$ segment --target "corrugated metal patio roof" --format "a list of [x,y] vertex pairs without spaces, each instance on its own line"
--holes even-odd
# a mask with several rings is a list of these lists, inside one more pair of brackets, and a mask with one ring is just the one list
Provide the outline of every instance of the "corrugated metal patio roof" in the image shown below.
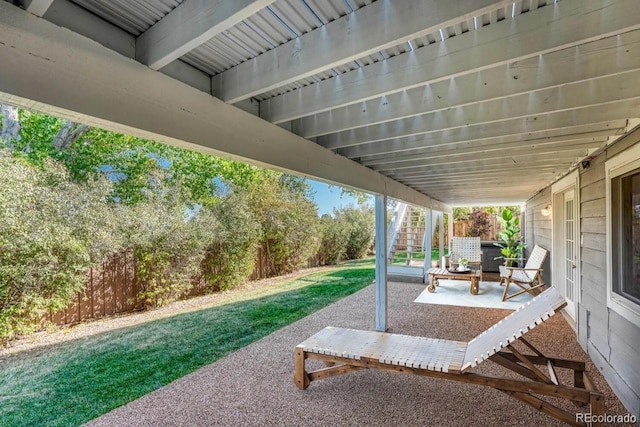
[[[634,93],[622,89],[640,82],[640,66],[629,51],[637,45],[639,23],[630,2],[559,0],[544,0],[437,2],[432,1],[308,0],[237,1],[236,12],[212,37],[189,40],[169,58],[211,80],[211,94],[231,104],[254,101],[254,114],[447,204],[510,203],[523,201],[565,173],[581,159],[608,144],[636,123],[639,106]],[[190,0],[70,0],[59,0],[83,9],[134,38],[151,39],[158,44],[188,30],[180,26],[189,13],[201,14],[203,21],[216,14],[206,4],[190,10]],[[605,66],[593,64],[616,57],[623,61]],[[163,21],[171,22],[172,28],[159,30]],[[135,56],[144,63],[144,52]],[[83,33],[78,23],[73,30]],[[137,51],[144,45],[136,41]]]

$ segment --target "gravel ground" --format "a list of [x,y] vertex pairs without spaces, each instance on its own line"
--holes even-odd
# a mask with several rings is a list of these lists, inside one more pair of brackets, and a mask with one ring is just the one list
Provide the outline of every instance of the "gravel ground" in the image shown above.
[[[374,288],[370,286],[319,311],[162,388],[90,422],[90,426],[209,426],[213,425],[254,426],[300,425],[321,426],[458,426],[474,424],[483,425],[545,426],[561,425],[552,418],[493,389],[456,382],[374,370],[365,370],[312,383],[306,391],[298,390],[293,383],[293,352],[296,345],[326,326],[372,329],[374,322]],[[509,311],[501,310],[418,304],[411,302],[423,290],[423,285],[389,283],[389,302],[390,332],[466,341],[507,315]],[[526,337],[545,354],[571,359],[588,360],[576,340],[574,332],[561,315],[556,315],[529,333]],[[608,414],[623,414],[628,413],[591,363],[587,365],[598,388],[605,393]],[[486,361],[474,370],[479,373],[505,376],[505,369]],[[567,409],[575,411],[574,406],[563,403]],[[316,366],[317,361],[308,361]]]
[[267,287],[276,282],[293,279],[320,271],[336,269],[330,266],[305,269],[290,274],[246,283],[230,291],[197,297],[182,301],[175,302],[165,307],[150,311],[142,312],[125,313],[112,317],[89,321],[49,331],[42,331],[12,342],[6,347],[0,347],[0,361],[5,357],[19,352],[26,351],[105,332],[135,325],[186,312],[198,310],[235,298],[249,291]]

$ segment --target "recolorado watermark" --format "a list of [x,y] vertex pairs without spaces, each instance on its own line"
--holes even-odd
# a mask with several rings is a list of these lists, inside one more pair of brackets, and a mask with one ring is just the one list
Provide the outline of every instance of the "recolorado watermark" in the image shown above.
[[619,415],[613,414],[603,414],[581,413],[576,413],[576,422],[581,422],[589,424],[591,423],[624,424],[633,424],[637,423],[637,417],[632,414]]

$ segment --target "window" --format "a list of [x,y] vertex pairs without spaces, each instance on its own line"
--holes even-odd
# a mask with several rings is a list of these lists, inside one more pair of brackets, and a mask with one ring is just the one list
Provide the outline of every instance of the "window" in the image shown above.
[[612,252],[614,262],[612,273],[612,291],[640,305],[640,171],[637,170],[611,180],[612,198]]
[[607,237],[608,275],[608,306],[621,315],[640,326],[640,145],[637,145],[606,162],[607,188],[607,215],[608,233]]

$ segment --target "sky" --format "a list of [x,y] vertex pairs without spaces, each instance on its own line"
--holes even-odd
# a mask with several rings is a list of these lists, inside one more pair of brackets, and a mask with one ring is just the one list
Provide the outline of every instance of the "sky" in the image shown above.
[[314,195],[314,199],[318,208],[318,215],[321,216],[326,213],[332,214],[335,207],[336,208],[340,208],[345,207],[351,204],[357,207],[358,203],[356,199],[349,195],[341,195],[341,187],[337,186],[330,186],[324,183],[309,179],[308,181],[311,185],[315,193]]

